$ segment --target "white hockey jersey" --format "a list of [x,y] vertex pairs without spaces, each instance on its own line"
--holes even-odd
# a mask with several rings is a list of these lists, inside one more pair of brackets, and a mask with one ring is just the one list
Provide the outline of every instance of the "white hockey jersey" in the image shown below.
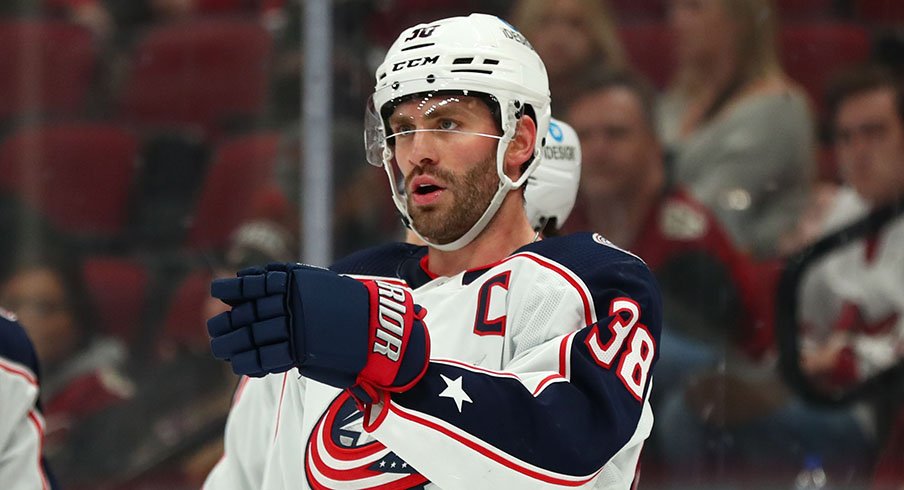
[[44,428],[44,420],[37,407],[39,392],[36,355],[21,326],[11,320],[4,312],[0,312],[0,486],[5,490],[23,490],[48,489],[52,487],[43,459],[42,447]]
[[[864,237],[839,248],[818,261],[805,275],[801,284],[800,321],[806,326],[804,342],[823,342],[834,333],[844,333],[846,338],[846,350],[850,355],[841,359],[834,375],[848,383],[868,378],[898,362],[904,354],[904,243],[904,216],[900,216],[887,223],[877,235]],[[866,216],[870,210],[852,189],[846,188],[839,192],[826,220],[825,233],[833,232]]]
[[333,269],[343,274],[406,282],[413,290],[415,302],[427,310],[425,321],[431,339],[431,359],[426,375],[409,391],[388,396],[361,414],[349,394],[299,376],[298,370],[241,382],[227,425],[225,455],[206,480],[206,489],[429,489],[630,488],[643,444],[652,427],[652,413],[648,403],[661,325],[661,300],[652,275],[641,260],[608,244],[602,237],[588,233],[544,240],[526,246],[500,262],[449,277],[431,276],[425,248],[398,243],[358,253],[336,264]]

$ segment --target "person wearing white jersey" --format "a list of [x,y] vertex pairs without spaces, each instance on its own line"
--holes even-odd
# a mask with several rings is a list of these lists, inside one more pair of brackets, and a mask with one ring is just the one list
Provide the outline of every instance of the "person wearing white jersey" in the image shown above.
[[[900,361],[904,355],[904,297],[901,292],[904,287],[904,217],[897,216],[876,233],[868,235],[834,251],[818,262],[804,278],[801,291],[800,318],[806,328],[807,349],[803,352],[802,367],[811,375],[821,377],[832,384],[845,387],[873,376]],[[900,204],[904,196],[904,102],[901,90],[890,74],[878,69],[862,70],[851,71],[839,77],[831,100],[835,137],[835,152],[845,184],[837,193],[821,226],[825,235],[838,230],[879,209]]]
[[25,331],[6,310],[0,309],[0,484],[6,490],[56,489],[55,481],[47,468],[43,452],[43,443],[45,424],[40,408],[39,396],[40,392],[38,360],[33,346]]
[[631,488],[640,454],[653,422],[649,399],[661,325],[661,297],[649,270],[640,259],[611,245],[600,234],[584,233],[539,240],[525,210],[524,184],[543,161],[551,111],[545,67],[527,40],[510,25],[493,16],[474,14],[413,26],[400,34],[376,72],[376,89],[368,105],[365,138],[369,162],[385,170],[402,220],[425,245],[394,243],[357,252],[326,269],[300,264],[274,264],[239,271],[235,278],[214,280],[210,291],[232,308],[208,320],[213,355],[229,362],[236,373],[245,375],[227,424],[225,455],[206,480],[205,488],[426,489]]

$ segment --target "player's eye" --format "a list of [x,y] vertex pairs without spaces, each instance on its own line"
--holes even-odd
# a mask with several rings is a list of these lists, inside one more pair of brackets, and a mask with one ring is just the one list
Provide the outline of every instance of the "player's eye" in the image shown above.
[[399,124],[391,128],[394,135],[399,136],[406,136],[415,129],[413,125],[407,124]]
[[439,129],[446,130],[454,130],[459,127],[458,123],[452,120],[448,119],[444,119],[439,121],[438,125]]

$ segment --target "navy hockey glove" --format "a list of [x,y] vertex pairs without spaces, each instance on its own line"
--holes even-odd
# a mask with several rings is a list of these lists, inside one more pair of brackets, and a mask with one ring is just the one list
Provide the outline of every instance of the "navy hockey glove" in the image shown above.
[[264,268],[250,268],[239,272],[236,278],[214,280],[211,285],[211,295],[232,306],[231,310],[210,318],[207,323],[213,353],[218,359],[229,360],[235,373],[258,377],[298,367],[303,376],[340,388],[361,387],[372,400],[375,396],[374,388],[391,391],[404,391],[419,380],[426,370],[429,356],[429,336],[422,321],[425,311],[414,303],[410,290],[405,286],[370,280],[358,281],[325,269],[299,264],[271,264]]

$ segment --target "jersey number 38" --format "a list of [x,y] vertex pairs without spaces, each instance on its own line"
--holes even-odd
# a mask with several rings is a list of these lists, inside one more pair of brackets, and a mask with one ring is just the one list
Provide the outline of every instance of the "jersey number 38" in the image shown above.
[[641,314],[639,304],[628,298],[620,297],[611,301],[609,314],[612,319],[608,325],[610,335],[604,344],[600,339],[599,324],[595,324],[585,341],[591,355],[598,364],[607,369],[611,369],[617,357],[616,375],[637,401],[642,399],[655,352],[655,343],[647,327],[639,321]]

